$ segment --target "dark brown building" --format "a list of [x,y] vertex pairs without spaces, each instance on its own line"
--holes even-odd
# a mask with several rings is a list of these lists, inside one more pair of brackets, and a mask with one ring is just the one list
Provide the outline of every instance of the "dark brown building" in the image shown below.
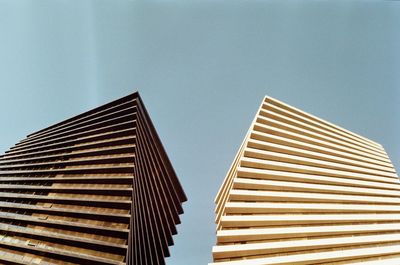
[[165,264],[164,257],[169,256],[168,246],[173,244],[172,235],[177,233],[176,226],[179,222],[179,214],[183,213],[182,205],[186,197],[140,97],[137,92],[64,121],[32,134],[17,144],[0,157],[0,264]]

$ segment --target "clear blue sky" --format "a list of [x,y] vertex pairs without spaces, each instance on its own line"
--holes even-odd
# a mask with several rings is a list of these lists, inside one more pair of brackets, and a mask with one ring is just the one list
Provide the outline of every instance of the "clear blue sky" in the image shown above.
[[214,208],[213,199],[226,173],[263,97],[269,95],[383,144],[397,168],[400,167],[400,2],[390,1],[334,1],[303,2],[299,1],[169,1],[48,1],[0,0],[0,122],[1,126],[0,149],[5,150],[28,134],[56,122],[132,92],[139,90],[189,199],[171,251],[172,255],[168,260],[168,265],[203,265],[211,260],[211,248],[215,241]]

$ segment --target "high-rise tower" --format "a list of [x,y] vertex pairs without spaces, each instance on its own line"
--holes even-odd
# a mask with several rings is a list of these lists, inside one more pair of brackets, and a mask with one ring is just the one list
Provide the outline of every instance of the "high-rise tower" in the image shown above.
[[400,264],[400,184],[393,165],[381,145],[267,96],[263,101],[251,126],[221,187],[215,200],[216,204],[217,244],[212,250],[215,265],[329,264]]
[[165,264],[164,257],[169,255],[168,246],[173,244],[172,235],[176,233],[176,226],[179,222],[179,214],[183,213],[182,204],[186,199],[185,195],[140,97],[137,92],[32,134],[17,144],[0,157],[0,264]]

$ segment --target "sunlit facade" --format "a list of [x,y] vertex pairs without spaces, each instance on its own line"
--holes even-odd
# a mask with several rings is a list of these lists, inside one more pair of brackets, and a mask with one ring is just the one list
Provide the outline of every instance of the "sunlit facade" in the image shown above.
[[400,264],[400,186],[399,179],[389,158],[381,145],[267,96],[262,103],[215,199],[216,205],[217,242],[212,251],[214,265],[331,264]]

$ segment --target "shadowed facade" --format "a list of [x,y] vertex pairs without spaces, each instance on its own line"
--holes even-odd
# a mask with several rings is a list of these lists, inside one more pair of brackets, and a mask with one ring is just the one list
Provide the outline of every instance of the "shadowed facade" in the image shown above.
[[217,243],[212,252],[215,265],[318,264],[400,264],[400,183],[392,163],[381,145],[267,96],[261,104],[256,116],[216,197]]
[[179,214],[183,213],[182,205],[186,197],[140,97],[137,92],[32,134],[17,144],[0,157],[0,264],[165,264],[164,258],[169,256],[168,246],[173,244],[172,235],[177,234],[176,225],[180,223]]

